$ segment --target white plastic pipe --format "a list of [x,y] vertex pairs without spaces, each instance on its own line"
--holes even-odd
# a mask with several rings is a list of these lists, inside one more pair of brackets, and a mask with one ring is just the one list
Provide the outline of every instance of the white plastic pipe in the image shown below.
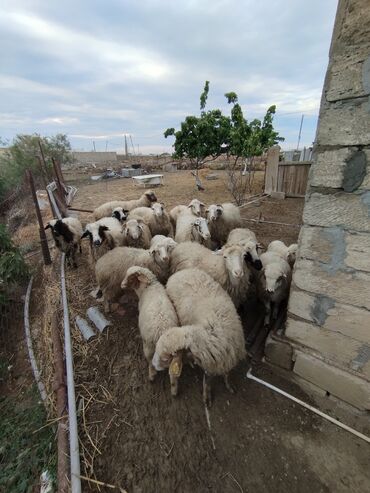
[[320,416],[334,424],[360,438],[370,444],[370,437],[369,437],[346,425],[310,405],[273,385],[263,380],[256,377],[251,373],[252,369],[250,368],[247,373],[247,378],[255,381],[286,397],[291,400],[308,409],[314,413]]
[[65,271],[65,254],[63,253],[61,257],[61,282],[62,298],[64,325],[64,333],[65,347],[67,380],[68,402],[69,426],[70,456],[71,482],[71,489],[72,493],[81,493],[80,466],[80,461],[78,435],[76,404],[74,379],[73,370],[73,360],[68,305],[66,290]]
[[32,287],[34,277],[32,276],[29,282],[25,298],[24,313],[24,323],[26,343],[28,351],[29,357],[30,362],[36,383],[38,387],[42,401],[45,402],[47,398],[47,395],[45,387],[42,381],[35,357],[33,349],[33,345],[31,336],[29,318],[29,308],[30,298]]

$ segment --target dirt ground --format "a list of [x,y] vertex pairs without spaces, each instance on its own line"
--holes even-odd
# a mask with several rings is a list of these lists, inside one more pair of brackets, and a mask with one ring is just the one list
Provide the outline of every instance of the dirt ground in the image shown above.
[[[163,373],[158,375],[154,383],[148,382],[147,367],[137,326],[136,300],[130,298],[124,306],[125,314],[109,316],[113,326],[89,343],[84,342],[72,322],[82,471],[83,475],[124,489],[129,493],[202,493],[207,491],[216,493],[357,492],[370,491],[369,445],[245,377],[250,361],[235,369],[231,376],[237,394],[229,394],[220,379],[214,382],[214,401],[210,410],[211,432],[208,428],[202,398],[202,373],[187,366],[181,376],[179,397],[171,398],[168,377]],[[266,245],[273,239],[281,239],[289,243],[297,240],[303,205],[303,199],[288,199],[281,201],[262,198],[241,209],[245,225],[255,231],[260,241]],[[205,192],[196,192],[193,178],[187,170],[173,174],[165,174],[165,186],[156,189],[157,197],[169,208],[197,197],[207,203],[229,201],[224,172],[218,172],[220,179],[212,181],[204,180]],[[137,197],[140,190],[133,186],[131,180],[116,180],[94,183],[79,179],[79,190],[72,206],[91,209],[108,200]],[[87,246],[85,242],[79,268],[67,272],[68,295],[71,321],[78,314],[85,317],[87,307],[97,304],[88,294],[96,285],[87,257]],[[305,401],[310,399],[299,389],[260,367],[254,371],[265,380],[274,382]],[[83,491],[115,491],[83,480]],[[32,298],[36,307],[46,288],[41,281]],[[244,312],[242,321],[247,334],[255,315]],[[256,175],[254,195],[262,191],[263,173]],[[247,221],[252,219],[288,223],[284,225]],[[89,220],[90,214],[80,214],[82,222]]]

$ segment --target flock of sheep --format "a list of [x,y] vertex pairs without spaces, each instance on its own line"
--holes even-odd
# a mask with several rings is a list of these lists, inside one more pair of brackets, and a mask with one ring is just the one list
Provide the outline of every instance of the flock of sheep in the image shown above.
[[280,305],[288,295],[297,245],[286,246],[282,241],[271,241],[265,253],[261,253],[261,246],[252,230],[242,227],[239,208],[230,203],[206,205],[194,198],[189,205],[178,205],[168,213],[152,191],[146,191],[138,200],[114,201],[103,204],[94,211],[95,222],[87,224],[84,229],[78,219],[70,217],[50,221],[46,227],[51,229],[57,247],[66,253],[67,259],[76,267],[76,253],[81,247],[81,238],[89,238],[92,259],[99,288],[97,297],[103,298],[105,311],[110,312],[113,303],[118,302],[126,290],[134,290],[138,296],[139,328],[143,343],[143,351],[148,364],[149,380],[153,380],[157,372],[168,368],[172,395],[177,395],[179,378],[184,364],[197,365],[204,370],[203,395],[206,404],[210,405],[210,379],[217,375],[223,376],[227,388],[232,391],[227,375],[245,356],[245,343],[242,325],[237,310],[244,304],[253,289],[265,306],[265,326],[277,317]]

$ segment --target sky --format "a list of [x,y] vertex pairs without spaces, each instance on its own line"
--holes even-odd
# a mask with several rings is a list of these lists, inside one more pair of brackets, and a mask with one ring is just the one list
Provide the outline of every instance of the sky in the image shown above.
[[67,134],[75,150],[92,150],[94,145],[97,151],[111,150],[123,152],[124,134],[131,136],[136,152],[157,154],[171,151],[173,137],[165,139],[162,132],[168,127],[177,128],[186,115],[199,114],[199,96],[206,80],[211,81],[207,109],[220,108],[227,114],[230,110],[224,97],[225,92],[236,91],[247,119],[262,118],[270,104],[277,104],[275,127],[285,139],[283,149],[296,149],[301,118],[304,114],[301,146],[310,146],[314,139],[323,82],[328,62],[328,54],[336,9],[337,0],[112,0],[49,1],[41,0],[0,0],[0,139],[10,141],[16,134],[36,132],[46,136],[62,133]]

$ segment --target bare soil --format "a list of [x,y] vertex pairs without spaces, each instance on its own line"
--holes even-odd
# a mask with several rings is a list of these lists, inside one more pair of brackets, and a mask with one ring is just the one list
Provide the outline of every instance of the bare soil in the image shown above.
[[[221,380],[214,380],[214,402],[210,410],[211,432],[208,428],[202,398],[202,375],[199,369],[185,368],[180,381],[180,392],[177,398],[171,398],[168,378],[164,373],[157,375],[155,382],[149,383],[147,376],[147,367],[137,326],[137,308],[135,299],[130,298],[123,306],[125,314],[111,314],[112,327],[89,343],[84,342],[73,326],[73,340],[83,475],[124,489],[130,493],[203,493],[208,491],[218,493],[247,492],[259,493],[300,492],[370,492],[369,448],[365,443],[245,377],[250,361],[244,363],[230,376],[237,393],[229,395]],[[303,206],[303,199],[288,199],[280,201],[263,198],[243,208],[242,213],[246,225],[255,231],[260,241],[265,244],[274,239],[281,239],[289,243],[297,241]],[[218,172],[220,179],[213,181],[204,180],[205,192],[196,192],[193,178],[187,170],[173,174],[165,174],[165,186],[157,189],[158,198],[169,208],[197,197],[207,203],[229,201],[224,172]],[[142,191],[133,186],[131,181],[122,179],[103,182],[79,183],[79,191],[73,206],[91,209],[108,200],[137,197]],[[78,270],[67,271],[71,321],[78,314],[85,316],[86,309],[96,303],[88,294],[95,286],[93,272],[87,258],[86,243]],[[274,382],[306,401],[310,400],[300,389],[260,368],[253,370],[267,380]],[[243,312],[243,322],[246,334],[253,324],[258,307]],[[115,491],[83,480],[83,491]],[[262,191],[263,173],[256,175],[254,195]],[[260,220],[290,223],[288,225],[268,224]],[[90,214],[81,214],[82,221],[88,221]],[[251,218],[261,222],[248,222]]]

